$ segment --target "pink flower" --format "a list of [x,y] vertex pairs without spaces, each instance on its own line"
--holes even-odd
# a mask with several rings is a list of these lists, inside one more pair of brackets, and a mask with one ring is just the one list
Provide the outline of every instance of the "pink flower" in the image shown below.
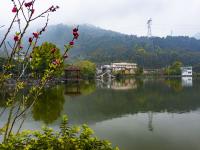
[[78,32],[78,28],[74,28],[73,31],[74,32]]
[[13,13],[16,13],[18,10],[16,6],[14,6],[12,10]]
[[36,32],[33,33],[33,34],[36,39],[39,37],[39,34]]
[[29,41],[30,45],[31,44],[33,40],[30,36]]
[[74,38],[74,39],[78,39],[79,35],[76,31],[74,34],[73,32]]
[[17,35],[14,36],[14,40],[15,42],[19,41],[19,36]]
[[78,30],[78,28],[74,28],[73,31],[74,39],[78,39],[79,35]]
[[26,8],[27,7],[31,7],[33,4],[32,0],[31,2],[26,3],[24,4]]
[[72,47],[74,45],[74,41],[72,41],[69,43]]

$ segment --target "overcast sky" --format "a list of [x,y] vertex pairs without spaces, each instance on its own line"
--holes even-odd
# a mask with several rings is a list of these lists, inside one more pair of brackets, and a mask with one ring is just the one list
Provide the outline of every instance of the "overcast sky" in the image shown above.
[[[38,8],[36,8],[36,13],[42,10],[48,8],[51,4],[60,5],[60,10],[53,14],[51,16],[50,24],[57,24],[61,23],[68,24],[91,24],[99,27],[116,31],[129,34],[146,35],[147,33],[147,27],[146,23],[149,18],[152,18],[152,31],[153,35],[158,36],[165,36],[171,34],[171,31],[173,31],[173,35],[188,35],[192,36],[200,31],[200,0],[38,0]],[[11,12],[12,6],[11,0],[0,0],[0,25],[5,24],[7,25],[11,19],[13,15]]]

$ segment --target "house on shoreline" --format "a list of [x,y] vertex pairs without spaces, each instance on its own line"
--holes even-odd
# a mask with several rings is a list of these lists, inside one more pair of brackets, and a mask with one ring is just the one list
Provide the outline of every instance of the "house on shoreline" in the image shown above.
[[193,71],[191,66],[187,67],[181,67],[181,76],[192,76],[193,75]]
[[132,63],[122,62],[120,63],[112,63],[109,65],[102,65],[100,69],[99,68],[98,72],[107,72],[105,71],[112,73],[119,73],[119,72],[123,74],[128,74],[126,75],[131,74],[135,74],[137,70],[138,67],[136,63]]

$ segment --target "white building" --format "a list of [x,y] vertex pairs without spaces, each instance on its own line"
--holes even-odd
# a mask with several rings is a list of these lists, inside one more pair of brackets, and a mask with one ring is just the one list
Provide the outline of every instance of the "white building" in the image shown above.
[[124,62],[120,63],[111,63],[111,65],[110,65],[112,69],[112,71],[127,71],[129,75],[130,74],[134,74],[137,68],[137,64],[135,63],[129,63]]
[[191,65],[190,67],[181,67],[181,75],[184,76],[192,76],[193,73]]

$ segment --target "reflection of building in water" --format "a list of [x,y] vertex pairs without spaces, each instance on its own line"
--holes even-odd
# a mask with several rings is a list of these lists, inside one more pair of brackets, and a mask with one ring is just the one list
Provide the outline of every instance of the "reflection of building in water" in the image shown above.
[[132,78],[128,79],[118,80],[107,80],[107,82],[104,80],[98,80],[97,85],[98,87],[103,88],[118,90],[122,90],[135,89],[137,88],[137,83],[136,79]]
[[192,87],[193,85],[193,81],[192,77],[182,77],[182,86],[185,87]]
[[192,67],[191,66],[189,67],[181,67],[181,70],[182,76],[192,76]]
[[111,89],[117,90],[121,90],[136,89],[137,88],[137,84],[135,79],[126,79],[121,81],[113,80],[111,85]]
[[72,96],[76,96],[81,95],[80,88],[80,83],[72,83],[70,84],[66,84],[65,89],[65,95]]

